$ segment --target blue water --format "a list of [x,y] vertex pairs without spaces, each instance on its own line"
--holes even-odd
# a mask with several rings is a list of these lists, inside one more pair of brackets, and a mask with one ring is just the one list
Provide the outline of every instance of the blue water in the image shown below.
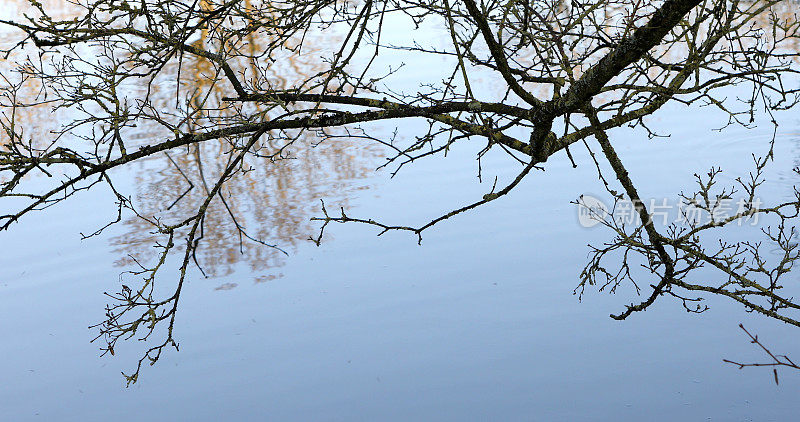
[[[124,255],[115,247],[132,233],[122,224],[101,236],[81,241],[79,233],[95,231],[102,218],[114,218],[113,198],[101,189],[85,193],[49,210],[28,217],[0,237],[0,421],[274,420],[352,421],[369,420],[515,420],[782,421],[797,418],[800,373],[784,369],[776,386],[769,370],[754,368],[739,370],[721,360],[767,361],[736,326],[741,322],[777,352],[800,358],[798,329],[749,313],[729,301],[707,297],[711,310],[701,315],[687,314],[678,302],[664,297],[650,309],[619,323],[607,316],[640,299],[628,287],[615,295],[588,290],[580,303],[573,293],[588,252],[587,243],[601,244],[610,233],[580,227],[572,200],[585,193],[602,196],[603,190],[584,148],[572,149],[579,167],[574,170],[562,153],[550,159],[544,172],[535,172],[509,196],[426,231],[421,246],[407,233],[388,233],[378,238],[373,227],[332,224],[321,247],[299,240],[313,234],[314,226],[290,225],[279,243],[294,239],[289,256],[267,269],[233,259],[231,274],[205,279],[195,270],[183,292],[175,332],[181,351],[168,350],[154,367],[144,366],[138,383],[127,389],[120,371],[130,371],[147,344],[132,340],[118,345],[116,356],[102,357],[90,326],[102,321],[107,292],[118,291],[121,267],[113,264]],[[488,176],[477,184],[475,155],[481,143],[456,148],[447,155],[416,163],[391,180],[387,171],[318,182],[321,199],[347,199],[349,216],[379,218],[388,223],[418,225],[488,192],[495,174],[508,178],[517,169],[511,161],[491,154],[483,164]],[[710,112],[673,107],[654,117],[652,124],[672,131],[669,140],[648,140],[642,133],[623,129],[612,133],[613,140],[645,198],[674,198],[679,191],[691,188],[692,174],[720,165],[727,181],[750,170],[751,152],[764,152],[771,128],[710,132]],[[800,158],[797,120],[784,114],[764,196],[772,200],[787,199],[796,180],[790,170]],[[137,172],[118,174],[125,188],[138,191]],[[381,163],[380,157],[358,157],[357,165],[369,169]],[[318,210],[312,194],[296,205],[299,210]],[[409,122],[402,127],[412,132],[422,122]],[[171,267],[162,282],[177,274]]]
[[[152,368],[146,366],[138,383],[126,390],[120,371],[129,370],[141,346],[135,340],[121,346],[116,356],[101,358],[88,326],[102,319],[103,291],[117,289],[119,272],[105,237],[80,242],[78,232],[97,226],[93,210],[106,199],[99,190],[27,219],[4,235],[0,257],[0,371],[5,381],[0,389],[0,415],[3,420],[139,420],[146,415],[161,420],[409,420],[597,420],[620,419],[675,420],[785,420],[795,413],[800,374],[782,370],[778,387],[767,370],[736,370],[721,359],[764,361],[736,326],[741,321],[777,351],[790,353],[800,350],[797,330],[745,312],[736,305],[711,298],[712,309],[701,315],[686,314],[678,303],[665,298],[648,311],[620,323],[607,317],[635,298],[622,291],[618,296],[589,292],[580,304],[572,292],[587,251],[585,243],[605,239],[603,230],[580,228],[572,201],[582,192],[602,192],[589,164],[572,169],[565,157],[556,156],[545,172],[532,176],[514,194],[484,208],[445,223],[426,234],[421,247],[407,234],[391,233],[376,239],[373,228],[335,224],[322,248],[302,243],[279,270],[283,277],[257,284],[246,267],[226,277],[207,279],[195,275],[185,289],[175,331],[182,351],[168,353]],[[379,215],[392,222],[417,223],[488,189],[475,183],[471,151],[454,151],[450,157],[422,164],[389,182],[382,172],[367,180],[374,186],[355,197],[349,215]],[[677,136],[667,142],[653,143],[622,134],[617,138],[624,158],[645,192],[657,195],[675,189],[709,161],[745,169],[753,144],[762,142],[757,135],[732,141],[711,134],[700,141],[726,148],[697,148],[688,160],[684,149],[699,140]],[[796,137],[779,137],[776,171],[792,166]],[[225,282],[239,285],[231,290],[214,290]]]

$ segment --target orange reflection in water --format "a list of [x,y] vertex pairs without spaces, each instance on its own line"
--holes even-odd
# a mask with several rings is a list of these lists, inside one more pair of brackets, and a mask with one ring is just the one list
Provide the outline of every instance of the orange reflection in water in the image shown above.
[[[240,234],[237,225],[252,237],[290,251],[315,232],[309,218],[320,213],[320,198],[345,207],[355,191],[366,188],[355,183],[373,172],[379,150],[347,139],[336,139],[318,144],[319,140],[309,133],[299,137],[283,154],[292,158],[275,160],[250,156],[244,161],[247,171],[227,181],[222,191],[223,201],[215,199],[207,210],[201,242],[196,254],[196,261],[208,276],[228,275],[242,265],[259,272],[254,282],[266,282],[282,275],[274,269],[281,266],[286,255],[277,249],[258,245]],[[137,192],[133,199],[134,208],[141,217],[129,216],[121,221],[123,232],[110,239],[113,249],[120,257],[115,264],[128,268],[149,262],[159,251],[153,247],[163,237],[148,220],[174,221],[183,219],[195,212],[225,167],[230,151],[229,139],[209,141],[129,164],[128,173],[116,176],[135,179]],[[150,87],[150,99],[155,109],[176,111],[176,95],[193,112],[200,110],[198,121],[186,123],[185,130],[202,131],[211,127],[202,110],[224,114],[222,97],[232,93],[226,82],[220,80],[217,70],[207,60],[186,54],[179,60],[172,60]],[[270,81],[273,88],[287,88],[323,69],[317,60],[325,46],[321,36],[314,43],[318,51],[307,50],[303,56],[288,54],[278,62],[258,62],[251,58],[238,58],[234,65],[251,75],[258,74]],[[15,118],[19,126],[31,129],[24,135],[33,139],[52,139],[51,132],[74,116],[64,111],[52,119],[49,103],[18,109]],[[128,138],[140,143],[171,137],[162,125],[143,119],[126,131]],[[41,101],[39,82],[32,78],[20,89],[18,102],[31,104]],[[78,9],[63,0],[42,1],[45,9],[60,17],[72,16]],[[254,56],[265,41],[251,36],[239,47]],[[285,146],[285,140],[264,138],[261,153],[273,152]],[[141,86],[127,86],[132,98],[147,90],[146,80],[141,80]],[[18,55],[0,64],[0,69],[9,69],[25,59]],[[209,32],[204,30],[194,44],[202,48],[208,41]],[[22,8],[27,2],[23,0],[11,0]],[[328,34],[329,42],[337,42]],[[226,283],[224,290],[234,287]]]
[[[208,276],[231,275],[242,264],[262,274],[255,276],[254,282],[269,281],[283,275],[273,270],[282,265],[286,255],[277,249],[262,246],[240,235],[238,228],[242,226],[250,236],[289,251],[315,233],[309,217],[320,215],[320,199],[332,200],[345,207],[354,191],[367,188],[353,182],[373,173],[379,152],[376,148],[345,139],[322,142],[309,132],[299,137],[286,152],[291,159],[246,158],[247,171],[228,181],[223,189],[224,202],[217,200],[212,202],[206,215],[202,243],[196,253],[197,263]],[[213,140],[146,161],[135,174],[139,191],[136,204],[137,212],[149,218],[181,218],[193,213],[202,202],[224,168],[230,146],[227,140]],[[214,109],[223,104],[222,97],[232,93],[209,60],[185,55],[181,75],[181,89],[189,94],[189,103],[194,110]],[[302,56],[288,55],[278,63],[256,62],[252,59],[240,58],[233,67],[264,75],[276,89],[290,88],[294,83],[323,70],[320,64],[307,58],[320,56],[321,51],[308,51]],[[122,222],[127,229],[125,234],[112,238],[112,245],[121,256],[116,265],[129,266],[136,260],[153,258],[157,252],[152,246],[159,238],[150,223],[141,218],[131,217]],[[175,91],[153,85],[154,98],[165,106],[175,100]],[[283,139],[265,139],[260,146],[266,151],[275,151],[285,145]],[[251,53],[259,51],[262,40],[250,36],[242,49]],[[204,31],[194,45],[203,47],[209,34]],[[227,282],[218,289],[227,290],[236,286]],[[321,42],[313,44],[320,50],[326,45]],[[175,68],[166,70],[177,75],[177,64]]]

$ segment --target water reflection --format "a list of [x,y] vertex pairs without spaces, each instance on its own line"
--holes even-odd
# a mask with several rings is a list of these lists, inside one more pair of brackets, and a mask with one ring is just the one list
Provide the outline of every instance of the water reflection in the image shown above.
[[[269,138],[261,144],[265,157],[247,157],[245,165],[248,170],[227,181],[222,193],[224,200],[212,202],[205,218],[205,227],[212,228],[202,233],[202,243],[196,254],[196,262],[207,276],[220,276],[230,274],[241,264],[261,273],[281,266],[286,255],[283,251],[294,248],[300,242],[306,242],[313,229],[310,224],[310,216],[319,210],[319,199],[324,198],[346,206],[353,190],[366,188],[354,186],[352,182],[373,173],[378,150],[345,139],[322,143],[311,134],[304,134],[285,150],[282,142]],[[139,190],[136,207],[138,214],[125,220],[126,233],[110,240],[115,250],[121,257],[115,264],[125,267],[133,265],[135,260],[152,259],[158,252],[152,247],[159,237],[150,221],[156,218],[176,220],[196,211],[223,170],[230,146],[226,140],[213,140],[178,151],[172,151],[139,167],[135,176]],[[223,96],[231,93],[222,85],[212,63],[201,57],[186,56],[181,70],[180,88],[189,95],[189,113],[198,113],[221,106]],[[296,80],[320,71],[321,65],[308,59],[320,55],[306,54],[301,57],[290,55],[279,63],[256,63],[254,58],[240,58],[240,67],[269,81],[275,88],[288,88]],[[175,94],[172,90],[159,91],[156,83],[155,100],[159,107],[168,107]],[[250,52],[260,51],[268,40],[257,39],[251,34],[247,41]],[[276,245],[279,249],[261,246],[241,235],[240,227],[252,237]],[[274,271],[254,277],[256,282],[268,281],[282,275]],[[205,29],[193,44],[203,48],[208,34]],[[167,74],[178,74],[178,63],[171,63],[175,68],[167,69]],[[237,286],[225,283],[219,290],[227,290]],[[257,103],[258,112],[267,113]],[[271,157],[279,149],[280,156]]]
[[[344,138],[319,144],[313,133],[305,133],[286,147],[285,137],[264,139],[259,147],[260,156],[248,156],[242,166],[247,170],[226,182],[221,195],[223,201],[213,201],[205,216],[205,231],[195,257],[196,262],[207,276],[219,276],[233,273],[241,264],[258,273],[255,282],[267,281],[282,275],[273,269],[281,266],[286,255],[281,250],[290,251],[314,232],[309,220],[319,209],[319,199],[346,206],[354,190],[367,188],[353,182],[374,172],[377,149]],[[136,192],[132,202],[136,215],[123,214],[123,232],[112,237],[110,243],[119,257],[114,264],[123,268],[135,267],[155,257],[159,250],[152,247],[164,236],[156,231],[153,222],[181,220],[196,212],[225,166],[231,146],[230,140],[220,139],[175,150],[133,164],[120,179],[135,180]],[[216,113],[219,117],[223,96],[230,93],[230,88],[219,81],[218,70],[206,59],[188,54],[169,62],[152,83],[147,78],[136,81],[136,85],[124,86],[132,98],[149,96],[148,109],[163,112],[173,123],[181,121],[185,130],[198,132],[215,124],[204,116]],[[236,57],[235,67],[245,70],[245,78],[269,81],[274,88],[286,88],[323,69],[320,62],[313,61],[322,54],[287,55],[280,60],[267,62],[257,55],[271,40],[257,38],[251,34],[242,42],[253,57]],[[25,137],[46,147],[61,123],[76,119],[74,110],[60,110],[53,114],[37,78],[20,81],[19,97],[5,101],[29,105],[19,109],[14,117],[18,125],[26,128]],[[122,128],[126,139],[142,143],[171,136],[167,128],[151,118],[136,121],[136,127]],[[62,0],[46,0],[41,3],[53,18],[68,19],[81,13],[81,8]],[[207,29],[203,29],[190,42],[199,48],[213,43]],[[15,67],[26,59],[18,54],[0,63],[0,70]],[[26,0],[10,0],[16,16],[29,9]],[[241,234],[239,228],[244,228],[250,237],[275,245],[281,249],[262,247]],[[323,51],[326,45],[320,34],[319,40],[309,44]],[[255,103],[252,114],[271,113]],[[208,8],[207,1],[200,1],[199,7]],[[327,41],[335,43],[336,39],[328,34]]]
[[[19,78],[37,62],[47,61],[51,55],[46,53],[40,56],[29,40],[25,50],[15,50],[10,55],[0,54],[0,87],[16,86],[16,96],[12,96],[12,91],[3,89],[0,95],[0,117],[6,123],[15,122],[20,135],[41,149],[48,145],[54,132],[58,130],[61,124],[68,121],[63,116],[63,112],[53,110],[49,101],[54,99],[45,95],[46,88],[38,78]],[[47,10],[53,20],[69,20],[79,15],[79,8],[65,0],[41,0],[42,9]],[[20,19],[24,16],[34,16],[38,13],[30,7],[29,0],[4,0],[0,9],[0,19]],[[0,49],[5,50],[11,48],[25,36],[23,32],[11,29],[5,25],[0,25]],[[9,143],[9,134],[3,129],[0,133],[0,147]],[[14,110],[13,114],[8,112],[12,104],[25,106]]]
[[[285,255],[276,249],[260,247],[239,234],[236,223],[245,228],[252,237],[275,243],[282,248],[291,247],[306,239],[313,232],[308,219],[319,208],[319,198],[332,198],[345,205],[353,189],[351,181],[364,177],[373,170],[371,151],[346,143],[313,145],[307,141],[292,155],[298,159],[274,161],[264,159],[250,163],[250,171],[228,182],[224,191],[225,202],[215,201],[210,207],[206,217],[206,226],[214,229],[203,232],[203,246],[197,252],[198,263],[208,275],[216,276],[232,273],[239,262],[245,263],[253,270],[263,270],[280,266]],[[193,147],[186,153],[165,155],[142,166],[135,173],[140,192],[136,206],[141,216],[128,218],[124,222],[126,232],[112,239],[113,247],[122,257],[116,263],[121,266],[132,265],[134,260],[153,258],[157,252],[151,246],[159,238],[148,221],[153,218],[172,219],[193,212],[206,197],[207,181],[226,163],[220,163],[218,158],[225,145],[215,142]]]
[[[317,274],[332,274],[330,285],[346,285],[350,278],[363,281],[385,272],[384,281],[356,284],[361,293],[303,307],[280,308],[279,300],[230,312],[224,300],[213,301],[219,308],[212,319],[224,321],[222,330],[209,329],[201,315],[188,314],[184,338],[200,352],[184,354],[179,366],[163,365],[144,389],[125,393],[133,399],[115,401],[113,382],[84,382],[85,376],[110,371],[76,365],[68,351],[47,357],[58,368],[40,378],[50,394],[29,394],[24,388],[14,387],[28,396],[23,403],[36,409],[43,404],[29,405],[33,396],[85,406],[84,413],[97,415],[97,402],[113,403],[121,421],[141,412],[130,404],[170,402],[178,419],[211,418],[214,412],[233,414],[243,409],[281,415],[269,406],[290,408],[285,419],[325,419],[336,405],[362,399],[381,408],[375,415],[403,411],[423,402],[418,408],[477,414],[481,412],[514,415],[537,413],[575,396],[575,413],[597,416],[611,411],[596,403],[623,400],[646,409],[640,414],[652,416],[652,408],[668,406],[677,389],[699,402],[711,402],[717,412],[730,409],[730,397],[747,397],[748,408],[758,406],[756,398],[781,393],[751,393],[741,380],[693,375],[704,383],[683,385],[663,381],[685,375],[686,361],[700,362],[701,369],[718,367],[704,362],[720,354],[708,348],[721,330],[693,331],[709,319],[660,323],[664,316],[625,326],[625,336],[606,327],[605,310],[574,303],[567,291],[574,281],[562,275],[581,263],[566,252],[567,241],[576,237],[574,220],[544,212],[543,204],[566,204],[566,195],[554,198],[553,191],[567,190],[560,181],[543,192],[539,184],[518,196],[531,199],[511,209],[487,214],[464,236],[426,248],[430,261],[394,256],[385,261],[400,263],[387,269],[376,262],[358,266],[356,274],[342,274],[342,266],[320,266]],[[247,215],[246,228],[289,242],[301,241],[305,220],[292,217],[315,205],[311,190],[338,195],[350,177],[360,177],[369,157],[342,157],[357,151],[331,144],[313,150],[308,139],[295,154],[307,154],[319,162],[252,160],[254,170],[231,182],[225,196],[236,215]],[[229,147],[220,141],[162,156],[132,168],[139,185],[138,208],[145,216],[179,214],[205,193],[202,175],[209,181],[219,171],[218,153]],[[213,240],[207,231],[201,257],[207,271],[224,273],[239,265],[259,265],[238,250],[238,237],[223,205],[208,213],[217,217],[208,226],[229,234]],[[120,256],[148,254],[151,244],[144,241],[153,228],[142,219],[127,220],[125,234],[115,238]],[[237,344],[222,336],[241,320],[249,323],[253,308],[276,306],[283,312],[254,314],[260,321],[271,318],[272,325],[255,325]],[[547,221],[534,231],[558,231],[556,236],[537,235],[535,243],[515,221]],[[56,331],[43,323],[25,331],[27,321],[18,321],[13,328],[20,344],[29,340],[21,332]],[[92,401],[84,393],[67,394],[82,382],[97,391]],[[186,67],[197,80],[204,62],[188,62]],[[52,354],[52,342],[26,353]],[[591,171],[568,175],[578,180],[593,180]],[[14,299],[28,307],[42,303],[38,295],[31,300]],[[681,412],[698,415],[697,407],[674,405]],[[340,252],[333,260],[362,252],[365,248]],[[155,135],[158,128],[139,128],[142,137]],[[265,250],[275,261],[267,266],[280,266],[281,255]],[[331,185],[322,185],[318,177],[340,177]],[[531,268],[554,268],[552,272],[531,275]],[[267,281],[280,273],[266,271],[257,280]],[[233,282],[218,285],[219,292],[238,287]],[[298,297],[309,298],[312,288],[296,291]],[[165,102],[174,91],[166,87],[160,97]],[[686,337],[702,338],[702,343],[679,342]],[[64,297],[58,297],[56,309],[63,309]],[[572,312],[594,312],[579,319]],[[247,362],[246,368],[234,367],[237,360]],[[95,285],[84,296],[97,296]],[[197,403],[196,397],[220,398]],[[71,322],[82,328],[86,318]],[[424,280],[416,287],[405,281]],[[280,215],[293,206],[295,214]],[[190,185],[193,189],[176,202]],[[205,256],[217,247],[218,255]],[[630,412],[616,418],[632,418]],[[351,420],[364,416],[349,414]]]

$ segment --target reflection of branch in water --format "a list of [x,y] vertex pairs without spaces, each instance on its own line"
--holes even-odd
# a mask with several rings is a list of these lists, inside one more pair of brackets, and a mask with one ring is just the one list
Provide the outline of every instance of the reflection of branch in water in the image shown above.
[[759,346],[772,360],[772,362],[762,363],[741,363],[725,359],[723,361],[737,366],[741,369],[748,367],[773,367],[773,374],[776,385],[779,384],[779,380],[776,366],[777,367],[782,366],[800,370],[800,366],[796,364],[786,355],[776,355],[772,352],[759,340],[757,335],[751,334],[741,323],[739,326],[751,340],[751,343]]
[[185,174],[181,168],[171,157],[168,152],[163,153],[168,159],[175,167],[179,172],[183,178],[187,181],[189,185],[187,189],[180,195],[176,198],[174,202],[167,207],[166,210],[170,210],[174,206],[190,191],[194,188],[194,185],[189,177]]

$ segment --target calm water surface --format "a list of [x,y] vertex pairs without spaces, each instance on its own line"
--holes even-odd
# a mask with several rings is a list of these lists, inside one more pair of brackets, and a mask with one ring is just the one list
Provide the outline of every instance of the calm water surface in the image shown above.
[[[324,420],[703,420],[738,421],[793,420],[799,409],[800,373],[783,371],[777,387],[768,371],[738,370],[722,362],[722,358],[764,361],[736,326],[741,321],[778,352],[800,357],[798,330],[744,312],[739,306],[710,298],[711,310],[699,316],[685,313],[679,303],[664,299],[648,311],[618,323],[607,316],[637,298],[624,291],[615,296],[589,291],[581,303],[572,293],[587,255],[586,243],[606,240],[608,232],[580,227],[572,200],[584,193],[603,193],[586,152],[573,151],[580,166],[574,170],[564,155],[551,158],[546,171],[529,177],[513,195],[446,223],[426,234],[422,246],[405,233],[389,233],[379,238],[368,227],[334,225],[321,248],[303,240],[315,230],[307,220],[317,212],[318,198],[348,204],[348,216],[379,216],[388,222],[417,224],[486,193],[488,186],[476,183],[475,145],[454,150],[447,158],[421,162],[390,181],[387,172],[368,172],[382,161],[375,153],[354,153],[344,161],[339,150],[309,151],[311,164],[275,170],[271,191],[241,190],[263,206],[264,229],[292,252],[285,258],[257,251],[241,255],[227,243],[224,231],[205,259],[214,277],[194,276],[184,291],[175,330],[181,352],[168,351],[154,367],[144,368],[139,382],[126,390],[120,371],[129,371],[142,347],[135,340],[120,345],[116,357],[101,357],[89,326],[103,319],[104,291],[116,291],[127,253],[142,253],[147,241],[135,223],[121,224],[103,236],[81,241],[79,233],[96,230],[99,215],[113,216],[113,205],[104,191],[90,192],[47,211],[28,217],[0,240],[0,420]],[[612,135],[645,197],[672,197],[690,186],[692,174],[720,164],[732,177],[748,170],[752,152],[762,152],[771,130],[710,132],[707,113],[673,108],[658,115],[653,124],[672,130],[672,138],[652,141],[638,133],[621,130]],[[787,114],[778,137],[775,160],[764,197],[777,200],[788,196],[795,181],[789,170],[800,158],[798,121]],[[151,162],[122,176],[144,204],[152,197],[153,187],[172,177],[164,163]],[[489,157],[484,164],[500,175],[516,170],[502,157]]]

